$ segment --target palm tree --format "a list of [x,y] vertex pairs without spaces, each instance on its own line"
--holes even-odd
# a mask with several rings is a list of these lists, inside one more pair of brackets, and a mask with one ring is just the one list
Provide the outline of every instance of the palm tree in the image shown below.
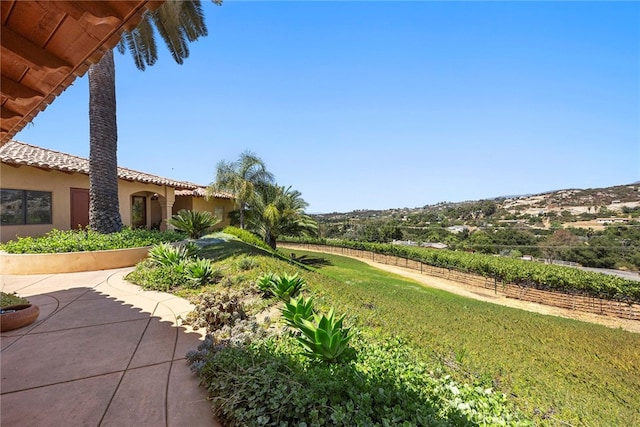
[[249,151],[245,151],[240,156],[238,161],[232,162],[220,161],[217,165],[216,180],[208,188],[208,193],[211,197],[214,193],[222,191],[232,193],[235,199],[235,203],[240,212],[240,228],[245,229],[245,213],[251,201],[255,196],[256,192],[256,188],[269,185],[273,182],[274,178],[272,173],[268,171],[263,161],[253,153]]
[[301,196],[300,192],[287,187],[268,184],[259,187],[251,203],[251,209],[247,217],[250,229],[262,235],[263,239],[271,248],[276,249],[276,241],[281,235],[298,236],[314,235],[317,231],[317,223],[309,216],[305,214],[304,210],[308,205]]
[[[108,51],[99,62],[89,67],[90,107],[89,111],[90,129],[90,153],[89,157],[90,195],[90,227],[98,232],[107,233],[119,231],[122,226],[118,198],[116,100],[115,93],[115,69],[112,51]],[[175,61],[180,65],[189,55],[188,43],[208,34],[200,1],[175,0],[166,2],[156,10],[146,12],[140,24],[130,32],[125,32],[117,49],[122,53],[129,49],[139,70],[145,70],[147,65],[152,66],[157,59],[157,47],[154,35],[154,28],[160,34]],[[221,0],[213,0],[217,4],[221,4]]]

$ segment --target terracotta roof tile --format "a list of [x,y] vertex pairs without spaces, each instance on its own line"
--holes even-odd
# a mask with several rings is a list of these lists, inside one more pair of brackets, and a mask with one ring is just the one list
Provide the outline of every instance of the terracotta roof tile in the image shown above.
[[[88,159],[83,158],[35,146],[13,140],[0,147],[0,160],[4,163],[15,165],[25,165],[44,169],[89,174],[89,163]],[[172,188],[193,191],[203,187],[190,182],[173,180],[121,167],[118,167],[118,174],[119,178],[125,180],[160,185],[165,185]]]
[[[192,190],[188,189],[184,190],[176,190],[175,193],[176,196],[183,196],[204,197],[207,195],[207,191],[205,187],[198,187]],[[231,199],[233,198],[232,194],[224,192],[215,192],[213,196],[216,198]]]

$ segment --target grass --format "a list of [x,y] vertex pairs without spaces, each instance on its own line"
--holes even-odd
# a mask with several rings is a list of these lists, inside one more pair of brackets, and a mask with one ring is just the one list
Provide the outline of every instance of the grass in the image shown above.
[[[323,311],[334,305],[337,312],[348,313],[346,324],[354,325],[378,342],[388,341],[392,337],[400,337],[409,344],[419,360],[428,364],[445,366],[458,380],[492,382],[495,387],[508,394],[517,407],[542,425],[608,426],[640,424],[640,335],[574,320],[542,315],[469,299],[427,287],[409,279],[373,268],[362,262],[341,256],[295,250],[296,266],[263,250],[236,240],[229,240],[223,243],[206,247],[203,252],[223,274],[221,283],[197,289],[177,289],[175,294],[189,298],[205,291],[222,287],[240,290],[254,287],[257,277],[269,271],[285,274],[302,273],[316,299],[316,306]],[[252,312],[259,311],[265,304],[251,308]],[[281,250],[289,257],[292,252]],[[307,270],[300,268],[305,263]]]
[[[380,336],[398,335],[408,340],[425,360],[436,358],[445,364],[457,369],[459,376],[472,376],[492,379],[495,385],[510,394],[519,408],[542,423],[556,424],[560,420],[575,425],[640,425],[640,335],[573,320],[537,314],[469,299],[426,287],[409,279],[375,269],[360,261],[334,255],[322,254],[323,262],[315,262],[318,274],[307,278],[311,289],[341,311],[350,313],[351,321],[370,327]],[[295,250],[296,256],[319,257],[317,253]]]

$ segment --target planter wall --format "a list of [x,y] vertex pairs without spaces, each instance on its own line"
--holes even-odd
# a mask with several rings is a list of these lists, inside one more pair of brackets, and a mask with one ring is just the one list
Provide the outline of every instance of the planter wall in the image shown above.
[[62,273],[102,270],[134,266],[146,257],[151,246],[146,247],[100,251],[41,254],[14,254],[0,253],[0,273],[5,274],[16,274],[16,275]]

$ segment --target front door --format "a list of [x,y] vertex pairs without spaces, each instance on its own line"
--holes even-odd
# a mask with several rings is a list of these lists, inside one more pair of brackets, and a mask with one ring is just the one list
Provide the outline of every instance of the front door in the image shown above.
[[70,225],[71,229],[84,228],[89,225],[89,190],[80,188],[70,188],[71,214]]
[[147,221],[146,196],[132,196],[132,207],[131,212],[132,216],[131,221],[132,228],[147,228]]

